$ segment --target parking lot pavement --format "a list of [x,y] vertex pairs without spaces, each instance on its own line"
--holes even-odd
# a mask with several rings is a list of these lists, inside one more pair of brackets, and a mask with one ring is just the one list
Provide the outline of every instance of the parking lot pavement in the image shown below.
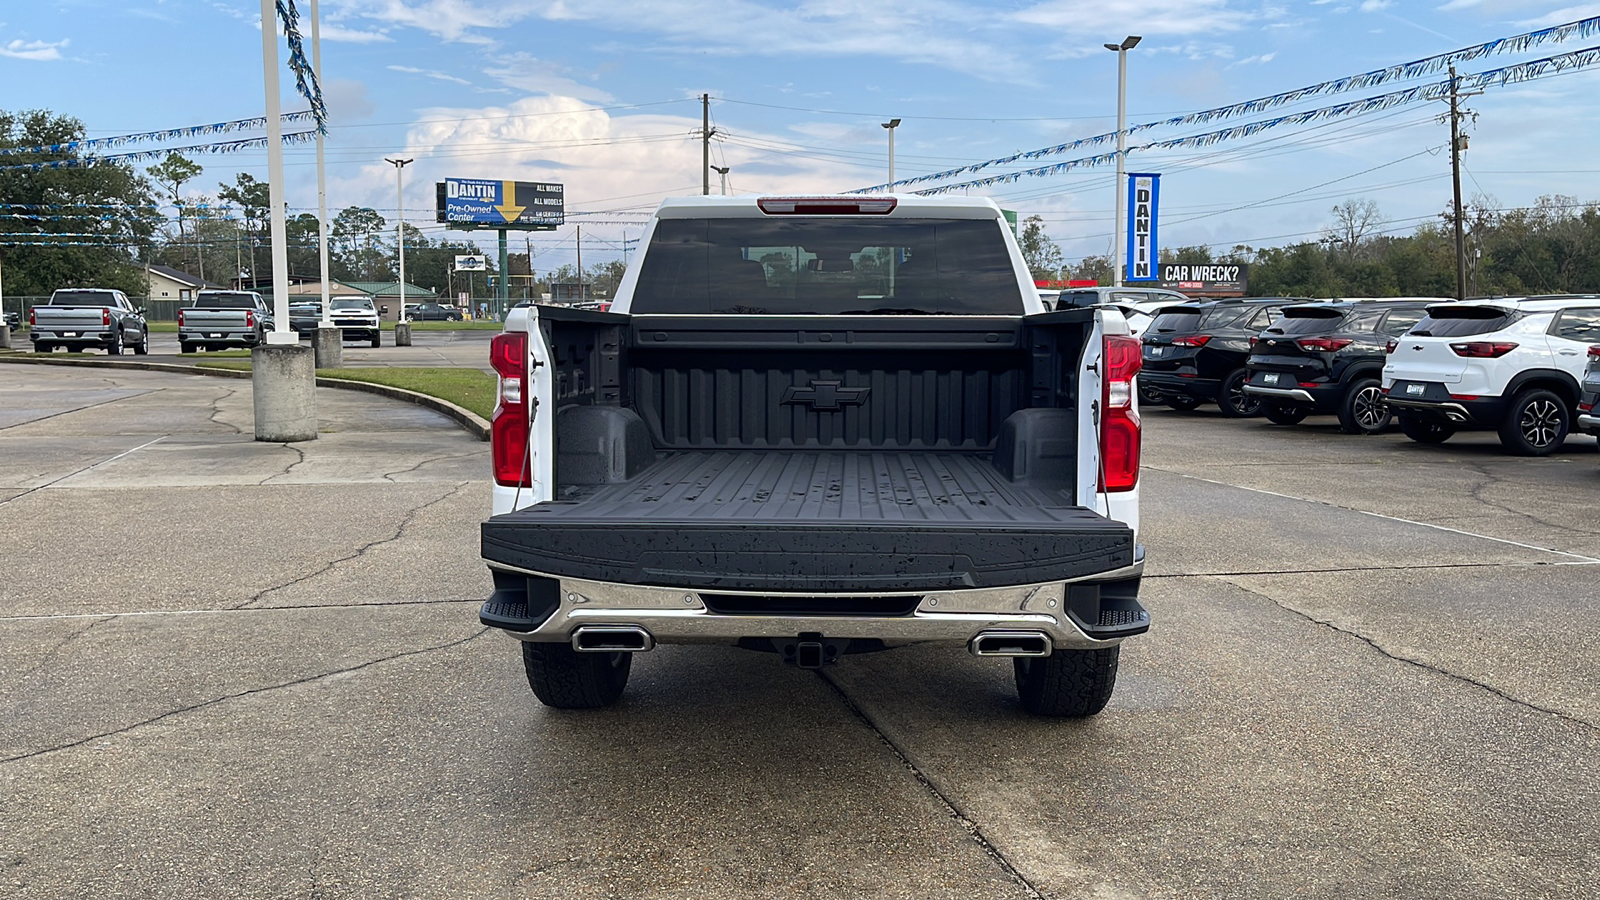
[[[383,332],[381,339],[382,346],[373,349],[367,342],[346,342],[342,348],[342,361],[347,366],[455,367],[476,368],[492,372],[488,364],[489,342],[497,332],[488,330],[413,330],[411,347],[395,346],[393,332]],[[150,353],[144,360],[168,363],[191,363],[204,357],[205,353],[182,355],[176,333],[151,333],[150,338]],[[128,361],[136,361],[142,358],[127,356]]]
[[1589,444],[1547,462],[1500,457],[1467,434],[1440,448],[1415,448],[1399,436],[1364,438],[1150,410],[1143,514],[1153,632],[1124,644],[1119,689],[1104,714],[1084,722],[1039,721],[1020,713],[1007,664],[947,648],[912,648],[851,658],[819,675],[781,667],[770,655],[718,648],[665,648],[639,656],[625,700],[611,710],[565,714],[540,707],[525,687],[515,643],[478,627],[475,607],[488,588],[475,533],[487,504],[486,449],[440,417],[369,395],[318,391],[329,435],[291,447],[250,441],[249,382],[153,373],[0,366],[0,397],[28,397],[0,423],[0,741],[0,886],[8,896],[961,897],[1589,896],[1600,861],[1600,750],[1592,530],[1577,503],[1600,488],[1600,458]]

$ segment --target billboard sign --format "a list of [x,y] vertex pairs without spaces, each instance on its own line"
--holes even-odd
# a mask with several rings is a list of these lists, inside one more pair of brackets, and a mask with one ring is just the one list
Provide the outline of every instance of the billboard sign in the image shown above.
[[1248,287],[1248,264],[1210,264],[1198,265],[1176,264],[1159,264],[1159,286],[1195,297],[1213,297],[1218,298],[1246,296]]
[[1158,257],[1157,230],[1157,213],[1159,197],[1159,175],[1151,173],[1127,173],[1128,206],[1129,214],[1127,238],[1125,283],[1157,281],[1156,262]]
[[448,179],[436,185],[437,200],[436,209],[437,221],[461,228],[495,228],[532,229],[553,228],[564,223],[564,184],[470,179]]
[[461,272],[461,271],[474,272],[486,271],[487,267],[486,257],[481,255],[455,255],[454,271]]

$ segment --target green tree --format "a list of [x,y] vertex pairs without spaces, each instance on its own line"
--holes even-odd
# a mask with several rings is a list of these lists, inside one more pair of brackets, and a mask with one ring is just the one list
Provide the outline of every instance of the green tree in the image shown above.
[[252,285],[256,284],[263,273],[257,265],[257,248],[263,249],[270,269],[271,250],[270,237],[267,233],[271,206],[269,185],[246,173],[238,173],[235,184],[231,186],[224,183],[219,184],[218,198],[234,205],[237,213],[243,219],[243,242],[248,251],[248,271]]
[[1059,278],[1063,263],[1063,257],[1060,248],[1050,238],[1045,230],[1043,217],[1032,215],[1025,220],[1019,234],[1019,243],[1023,256],[1032,276],[1036,280],[1055,280]]
[[[113,163],[93,166],[28,169],[13,167],[72,160],[78,156],[76,149],[56,152],[8,154],[0,171],[0,199],[11,204],[27,204],[13,209],[36,218],[0,219],[0,237],[19,245],[0,248],[6,293],[15,296],[45,295],[61,287],[89,286],[122,289],[131,296],[144,296],[149,289],[139,261],[151,250],[159,219],[149,181],[130,167]],[[0,111],[0,147],[18,148],[60,144],[83,139],[86,131],[82,121],[43,109],[21,112]]]
[[330,267],[334,280],[378,281],[392,279],[396,274],[385,265],[384,241],[387,221],[372,208],[351,206],[340,211],[333,219],[330,229]]
[[[193,272],[203,264],[198,248],[193,248],[194,252],[190,253],[187,248],[186,217],[194,209],[183,201],[182,186],[202,174],[203,167],[177,153],[171,153],[160,163],[147,167],[146,171],[176,210],[179,246],[177,257],[179,267]],[[189,259],[193,259],[193,266],[186,265]],[[203,279],[204,273],[200,270],[199,274]]]

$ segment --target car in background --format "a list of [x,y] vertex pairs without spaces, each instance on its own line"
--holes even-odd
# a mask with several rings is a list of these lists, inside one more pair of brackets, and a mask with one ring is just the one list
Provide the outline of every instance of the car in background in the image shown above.
[[429,302],[418,304],[408,307],[407,317],[414,321],[460,321],[464,318],[460,310],[450,305]]
[[322,308],[320,300],[305,301],[292,301],[289,306],[289,327],[302,339],[313,337],[320,326]]
[[1587,363],[1581,384],[1576,428],[1584,433],[1600,438],[1600,413],[1594,408],[1600,404],[1600,342],[1587,348]]
[[1130,285],[1121,287],[1103,286],[1065,289],[1059,292],[1054,306],[1047,306],[1048,309],[1076,308],[1156,301],[1165,304],[1172,304],[1190,302],[1192,298],[1179,292],[1153,287],[1142,287]]
[[572,308],[583,310],[606,312],[610,310],[611,306],[611,301],[588,301],[574,304]]
[[72,351],[93,347],[103,349],[110,355],[121,355],[125,347],[131,346],[137,355],[148,354],[148,325],[142,308],[136,308],[122,291],[111,289],[74,288],[55,290],[46,303],[32,307],[29,311],[29,337],[36,352],[48,353],[59,347]]
[[1422,319],[1429,305],[1448,302],[1445,298],[1405,298],[1338,301],[1285,307],[1281,318],[1251,340],[1253,350],[1246,363],[1250,373],[1245,391],[1262,399],[1262,414],[1277,425],[1295,425],[1311,414],[1335,414],[1341,431],[1348,434],[1376,434],[1388,429],[1392,418],[1380,386],[1389,340],[1403,334]]
[[20,328],[20,313],[9,311],[4,313],[4,322],[9,328],[15,330]]
[[1247,360],[1251,352],[1250,339],[1277,321],[1284,307],[1311,301],[1301,298],[1247,298],[1170,305],[1160,308],[1143,335],[1143,367],[1139,377],[1145,396],[1159,392],[1160,402],[1179,410],[1191,410],[1203,403],[1214,402],[1225,416],[1243,418],[1260,414],[1261,398],[1243,390],[1248,378]]
[[330,298],[330,317],[334,326],[341,329],[341,341],[368,341],[373,349],[381,346],[380,311],[367,296],[347,296]]
[[1428,307],[1426,316],[1405,334],[1392,342],[1383,372],[1383,388],[1406,436],[1419,443],[1440,444],[1463,428],[1494,428],[1506,450],[1517,455],[1544,456],[1560,448],[1575,421],[1590,347],[1600,340],[1600,295],[1549,295],[1520,298],[1473,300]]
[[207,350],[218,350],[230,347],[254,347],[264,343],[266,333],[274,328],[273,313],[260,294],[252,291],[202,290],[196,294],[192,304],[178,311],[178,336],[181,353],[190,354],[202,346]]

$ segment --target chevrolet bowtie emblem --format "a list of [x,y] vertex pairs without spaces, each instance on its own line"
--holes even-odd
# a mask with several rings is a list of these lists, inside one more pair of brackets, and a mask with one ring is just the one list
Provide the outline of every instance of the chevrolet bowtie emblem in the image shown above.
[[838,410],[845,404],[856,405],[863,403],[870,389],[865,387],[842,387],[839,381],[812,380],[806,388],[794,386],[788,387],[782,402],[786,404],[806,404],[817,410]]

